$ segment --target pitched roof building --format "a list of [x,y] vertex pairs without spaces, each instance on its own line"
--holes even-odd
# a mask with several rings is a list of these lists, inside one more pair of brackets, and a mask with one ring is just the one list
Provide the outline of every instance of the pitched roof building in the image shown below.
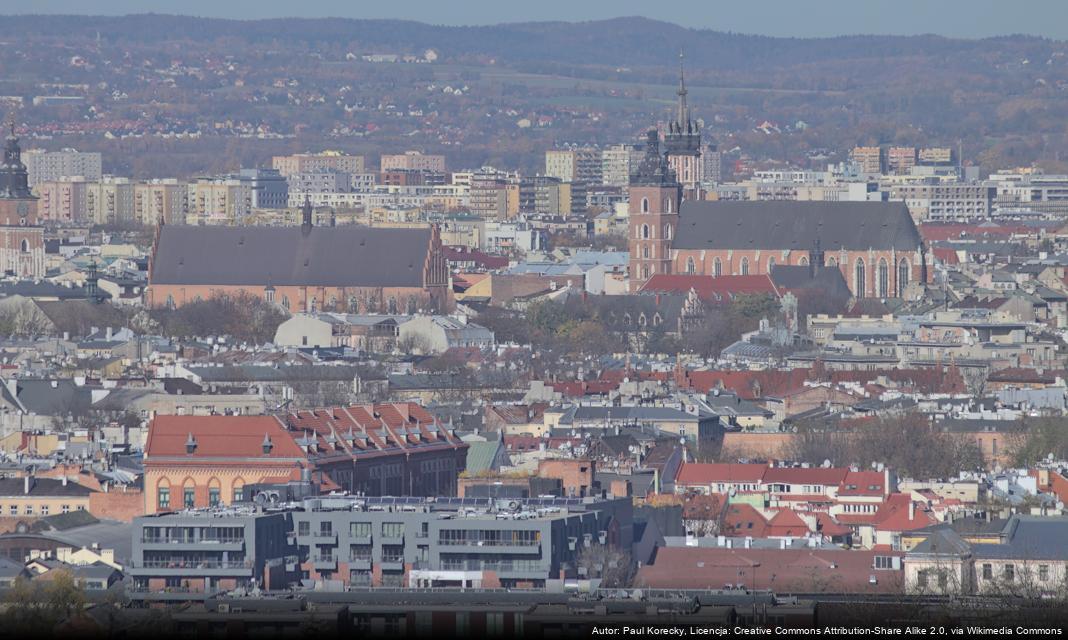
[[306,204],[302,227],[212,227],[161,225],[152,248],[146,299],[149,306],[177,306],[223,293],[234,295],[243,293],[277,303],[294,311],[397,312],[448,308],[449,300],[447,264],[437,228],[419,229],[372,228],[360,225],[313,227],[309,208]]

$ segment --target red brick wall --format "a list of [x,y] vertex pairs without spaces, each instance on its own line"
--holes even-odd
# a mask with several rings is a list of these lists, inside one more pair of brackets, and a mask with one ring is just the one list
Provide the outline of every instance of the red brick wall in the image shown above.
[[539,461],[538,476],[544,478],[561,479],[565,495],[589,495],[593,485],[595,466],[595,462],[591,460],[551,459]]
[[134,490],[113,490],[106,492],[95,492],[89,495],[89,512],[97,518],[129,522],[135,517],[144,514],[144,497],[142,492]]
[[[807,264],[810,248],[796,248],[787,252],[784,259],[782,250],[674,250],[673,273],[688,273],[688,260],[693,259],[696,275],[715,275],[715,259],[720,259],[721,275],[741,275],[743,259],[748,262],[748,275],[769,274],[769,259],[773,259],[776,265],[794,265]],[[916,262],[916,252],[865,251],[846,251],[844,264],[841,251],[835,251],[825,247],[825,260],[827,265],[838,265],[849,288],[855,293],[855,267],[858,257],[864,261],[865,297],[877,297],[879,261],[884,258],[888,267],[888,294],[893,296],[897,290],[898,272],[896,266],[903,258],[909,261],[909,282],[919,281],[922,269]]]

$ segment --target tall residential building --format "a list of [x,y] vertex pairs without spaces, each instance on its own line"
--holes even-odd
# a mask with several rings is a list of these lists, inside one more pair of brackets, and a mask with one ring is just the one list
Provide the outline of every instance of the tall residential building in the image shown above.
[[967,220],[979,218],[988,218],[991,214],[997,194],[997,187],[991,185],[933,182],[926,184],[913,184],[895,185],[890,188],[890,200],[904,200],[915,220]]
[[86,184],[84,219],[94,224],[107,225],[121,225],[137,221],[134,215],[134,197],[135,185],[127,178],[105,176],[102,180]]
[[890,147],[887,152],[887,165],[890,172],[899,175],[907,175],[916,164],[916,151],[915,147]]
[[720,183],[723,179],[722,174],[722,154],[718,149],[717,145],[713,143],[709,143],[703,152],[702,156],[704,167],[704,184],[707,185],[706,191],[710,190]]
[[601,184],[603,180],[602,157],[600,150],[590,148],[578,148],[574,149],[554,150],[545,151],[545,175],[569,183],[575,182],[584,184],[595,185]]
[[86,182],[81,177],[73,179],[51,180],[41,182],[36,186],[38,213],[39,219],[48,221],[67,222],[81,221],[85,207]]
[[187,215],[189,211],[189,188],[187,184],[173,179],[163,179],[134,184],[133,200],[133,219],[145,225],[156,226],[161,220],[166,224],[185,224]]
[[288,178],[291,174],[313,171],[320,169],[331,169],[354,174],[363,173],[365,169],[365,160],[363,156],[354,156],[335,151],[326,151],[316,154],[305,153],[286,156],[275,156],[272,160],[272,167],[278,170],[281,176]]
[[189,193],[188,216],[193,222],[211,224],[231,224],[238,223],[251,213],[253,199],[251,183],[231,177],[220,177],[218,178],[200,178],[188,185]]
[[859,166],[861,173],[872,174],[881,174],[883,171],[883,156],[881,147],[877,146],[857,146],[852,151],[850,155],[851,159]]
[[602,172],[602,184],[607,186],[624,187],[629,184],[630,175],[636,171],[641,159],[641,153],[633,145],[619,144],[606,148],[601,152]]
[[953,163],[953,149],[946,147],[930,147],[920,149],[918,155],[919,164],[926,165],[948,165]]
[[3,162],[0,166],[0,271],[5,274],[26,278],[40,278],[45,276],[43,227],[38,224],[37,209],[37,200],[30,191],[26,166],[22,163],[19,141],[14,132],[14,122],[9,120],[9,132],[5,144]]
[[22,155],[27,171],[29,187],[33,188],[41,182],[58,180],[65,177],[80,176],[91,182],[101,180],[102,168],[101,154],[97,152],[79,152],[73,149],[64,149],[60,151],[47,151],[39,149],[25,151]]
[[468,206],[472,214],[485,219],[492,219],[497,220],[514,217],[521,210],[519,179],[517,175],[499,171],[490,167],[485,167],[471,175],[468,199]]
[[408,151],[402,154],[382,154],[380,161],[380,170],[384,172],[394,170],[445,172],[445,157],[441,155],[430,155],[415,151]]
[[568,215],[572,213],[572,184],[550,176],[534,176],[522,178],[519,189],[520,211],[527,212]]

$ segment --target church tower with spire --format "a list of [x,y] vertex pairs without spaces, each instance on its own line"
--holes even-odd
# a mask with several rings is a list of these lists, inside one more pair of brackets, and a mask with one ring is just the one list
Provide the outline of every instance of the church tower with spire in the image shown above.
[[704,177],[703,164],[701,160],[701,135],[696,124],[692,118],[687,98],[688,94],[685,83],[683,63],[683,55],[679,53],[679,86],[677,92],[677,107],[674,121],[668,123],[667,131],[664,137],[664,141],[668,162],[674,171],[687,199],[701,199],[700,189]]
[[672,270],[672,240],[678,228],[678,213],[682,197],[682,189],[668,161],[667,155],[661,152],[657,130],[650,130],[647,134],[644,157],[635,174],[631,175],[628,189],[629,247],[629,292],[637,292],[648,279],[657,274],[670,274]]
[[38,225],[37,210],[37,198],[33,196],[28,185],[28,172],[21,160],[21,151],[12,113],[7,122],[8,134],[5,140],[3,161],[0,165],[0,270],[5,275],[37,279],[45,276],[43,228]]

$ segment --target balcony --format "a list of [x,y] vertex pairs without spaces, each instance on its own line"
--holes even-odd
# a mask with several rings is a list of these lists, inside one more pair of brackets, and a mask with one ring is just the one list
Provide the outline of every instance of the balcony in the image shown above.
[[328,556],[316,556],[312,558],[313,566],[316,570],[337,570],[337,557],[332,555]]
[[438,546],[447,547],[450,552],[457,551],[492,554],[540,554],[541,548],[541,541],[504,541],[450,540],[438,540]]
[[253,564],[249,561],[195,560],[172,560],[168,561],[132,561],[127,566],[131,575],[155,576],[214,577],[228,577],[232,576],[243,577],[251,577],[253,572]]
[[240,551],[244,549],[245,541],[244,537],[217,536],[200,538],[177,536],[143,536],[140,541],[145,548],[165,548],[173,550],[194,550],[208,547],[213,550]]
[[349,560],[349,566],[350,570],[370,570],[372,567],[372,558],[369,556],[352,556]]

